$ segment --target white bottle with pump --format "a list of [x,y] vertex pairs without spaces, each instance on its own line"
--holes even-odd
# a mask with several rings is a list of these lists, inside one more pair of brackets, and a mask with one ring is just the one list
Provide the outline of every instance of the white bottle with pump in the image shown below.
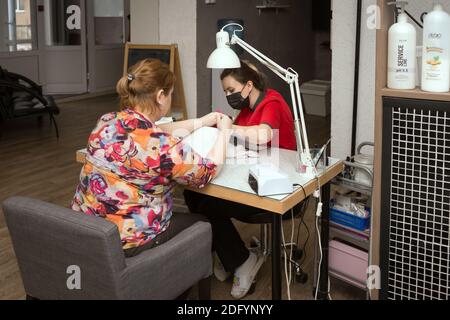
[[422,90],[430,92],[444,93],[449,91],[450,83],[450,16],[443,9],[442,4],[435,3],[433,11],[427,14],[424,21],[424,29],[422,75]]
[[408,2],[404,1],[389,2],[390,5],[401,5],[401,12],[398,17],[398,22],[389,28],[388,59],[388,88],[395,89],[400,89],[407,90],[416,88],[416,71],[417,61],[416,57],[417,33],[415,27],[408,22],[408,18],[404,8]]

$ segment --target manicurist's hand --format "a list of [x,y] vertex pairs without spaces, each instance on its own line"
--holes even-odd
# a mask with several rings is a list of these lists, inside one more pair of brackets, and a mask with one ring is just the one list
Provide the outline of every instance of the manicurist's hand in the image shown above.
[[220,113],[217,122],[217,128],[223,131],[228,131],[230,134],[233,126],[233,122],[227,115],[221,114]]
[[213,112],[201,118],[203,128],[204,127],[211,127],[216,126],[219,118],[220,118],[221,114],[216,112]]

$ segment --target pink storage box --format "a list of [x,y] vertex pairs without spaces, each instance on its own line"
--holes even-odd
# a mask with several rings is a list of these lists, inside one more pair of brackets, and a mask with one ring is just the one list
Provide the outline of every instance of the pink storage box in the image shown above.
[[329,242],[329,268],[332,273],[336,273],[352,282],[356,281],[360,284],[365,285],[367,281],[368,253],[337,241],[334,240]]

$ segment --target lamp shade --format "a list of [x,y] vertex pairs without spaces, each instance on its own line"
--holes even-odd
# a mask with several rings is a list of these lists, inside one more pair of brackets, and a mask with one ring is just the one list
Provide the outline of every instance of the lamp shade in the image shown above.
[[217,43],[217,47],[210,56],[207,63],[207,68],[214,69],[240,68],[241,66],[240,60],[236,53],[230,48],[229,44],[230,40],[229,35],[227,32],[222,31],[217,33],[216,37]]

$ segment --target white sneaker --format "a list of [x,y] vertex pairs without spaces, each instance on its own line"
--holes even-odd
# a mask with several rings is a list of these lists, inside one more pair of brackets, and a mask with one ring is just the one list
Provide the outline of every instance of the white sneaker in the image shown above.
[[222,282],[226,281],[229,277],[230,277],[231,273],[226,271],[217,254],[214,254],[214,274],[217,279]]
[[246,262],[238,268],[236,270],[233,281],[233,286],[231,291],[231,295],[236,299],[241,299],[246,296],[251,287],[254,280],[258,272],[264,261],[264,259],[253,252],[250,252],[250,255]]

